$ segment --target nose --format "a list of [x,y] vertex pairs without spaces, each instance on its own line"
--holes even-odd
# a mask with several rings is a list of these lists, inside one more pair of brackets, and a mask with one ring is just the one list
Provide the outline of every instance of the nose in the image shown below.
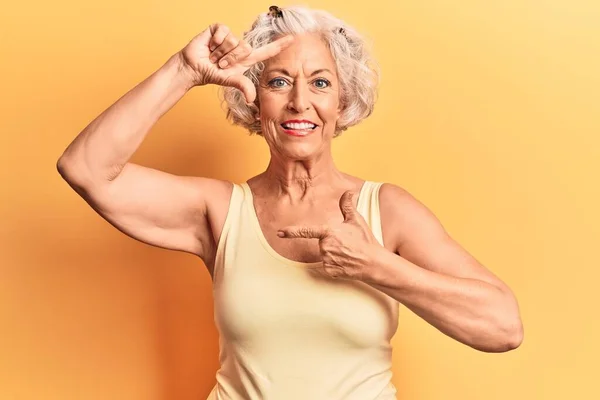
[[310,108],[309,90],[303,82],[300,81],[295,84],[293,88],[290,92],[290,98],[288,104],[288,109],[293,110],[298,113],[301,113]]

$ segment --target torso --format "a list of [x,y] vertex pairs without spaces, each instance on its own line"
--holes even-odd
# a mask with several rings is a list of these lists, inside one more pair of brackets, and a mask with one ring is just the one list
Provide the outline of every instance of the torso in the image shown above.
[[[331,189],[330,193],[322,195],[318,200],[297,206],[291,206],[275,198],[266,197],[262,192],[258,176],[247,181],[252,193],[256,212],[262,232],[270,246],[282,256],[291,260],[303,262],[313,262],[321,260],[318,241],[314,239],[282,239],[277,236],[277,229],[287,226],[305,226],[342,223],[343,218],[339,205],[339,199],[346,190],[353,190],[356,194],[353,199],[356,208],[359,193],[365,180],[347,175],[347,186]],[[214,266],[217,245],[223,228],[228,211],[232,192],[232,183],[225,181],[217,181],[219,187],[207,202],[207,212],[208,224],[211,230],[211,241],[206,241],[203,259],[211,276]],[[380,208],[384,247],[390,251],[395,252],[395,241],[392,237],[392,229],[385,214],[385,183],[380,190]]]

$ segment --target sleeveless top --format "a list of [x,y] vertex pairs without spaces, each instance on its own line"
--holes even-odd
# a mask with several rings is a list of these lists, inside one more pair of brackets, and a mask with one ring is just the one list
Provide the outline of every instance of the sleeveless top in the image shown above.
[[[392,353],[391,340],[397,329],[399,307],[395,299],[361,281],[323,278],[309,273],[307,267],[320,264],[299,262],[283,257],[270,246],[262,232],[254,206],[252,192],[245,181],[241,184],[234,184],[228,212],[217,248],[213,277],[213,292],[215,321],[219,336],[219,368],[216,374],[216,383],[207,400],[396,400],[396,389],[391,381]],[[366,181],[360,190],[357,209],[369,225],[376,239],[383,245],[379,207],[379,189],[383,183]]]

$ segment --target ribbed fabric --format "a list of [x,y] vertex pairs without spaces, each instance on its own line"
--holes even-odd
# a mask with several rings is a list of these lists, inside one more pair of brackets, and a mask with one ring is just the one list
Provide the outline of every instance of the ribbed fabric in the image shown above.
[[[395,400],[396,389],[391,382],[392,352],[390,341],[396,331],[398,322],[398,302],[362,281],[326,279],[309,273],[307,267],[319,264],[297,262],[281,256],[269,245],[260,228],[250,187],[245,183],[234,185],[228,212],[217,250],[213,282],[215,320],[220,340],[220,368],[216,373],[217,382],[207,400]],[[379,190],[382,183],[366,181],[359,194],[357,209],[370,226],[376,239],[383,245],[379,207]]]

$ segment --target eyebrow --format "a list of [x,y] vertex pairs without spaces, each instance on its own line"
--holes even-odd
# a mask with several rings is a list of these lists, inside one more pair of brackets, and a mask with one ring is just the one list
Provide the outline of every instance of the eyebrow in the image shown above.
[[[275,68],[267,71],[267,73],[276,72],[280,72],[288,76],[292,76],[291,75],[286,69],[282,68]],[[311,76],[318,74],[322,72],[327,72],[333,75],[333,74],[329,69],[323,68],[325,69],[318,69],[312,72]]]

